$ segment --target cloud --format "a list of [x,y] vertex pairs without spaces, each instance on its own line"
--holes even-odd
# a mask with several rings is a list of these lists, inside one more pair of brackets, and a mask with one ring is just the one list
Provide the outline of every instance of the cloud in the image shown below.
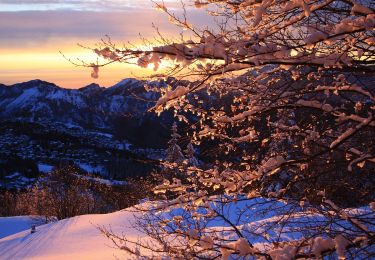
[[138,33],[142,33],[148,36],[153,34],[152,21],[158,21],[159,26],[168,31],[176,28],[167,23],[166,19],[160,13],[153,11],[137,11],[117,13],[101,12],[55,11],[41,12],[33,11],[27,12],[9,12],[0,14],[0,48],[22,48],[26,45],[33,45],[38,46],[42,44],[47,44],[48,39],[55,38],[59,38],[63,41],[71,38],[76,39],[81,39],[81,42],[90,39],[94,39],[98,40],[105,35],[109,35],[117,39],[126,40],[133,40],[138,37]]
[[[41,11],[52,10],[69,10],[84,11],[82,10],[91,11],[109,11],[113,12],[127,10],[130,8],[135,8],[152,9],[153,6],[150,0],[28,0],[30,1],[22,0],[0,0],[0,10],[7,11],[35,11],[37,10]],[[175,0],[165,0],[166,4],[171,7],[176,7],[180,3]]]
[[[173,35],[177,35],[181,30],[175,26],[170,24],[165,14],[151,9],[131,9],[121,12],[103,12],[62,10],[58,11],[34,11],[12,12],[0,12],[0,48],[17,49],[33,46],[38,47],[42,45],[46,45],[50,39],[60,39],[62,43],[71,41],[71,39],[78,40],[82,43],[93,40],[99,41],[102,36],[109,35],[114,39],[120,41],[130,41],[137,40],[140,32],[146,39],[155,35],[155,31],[152,27],[153,22],[168,36]],[[207,16],[197,12],[191,12],[192,20],[198,24],[208,24]]]

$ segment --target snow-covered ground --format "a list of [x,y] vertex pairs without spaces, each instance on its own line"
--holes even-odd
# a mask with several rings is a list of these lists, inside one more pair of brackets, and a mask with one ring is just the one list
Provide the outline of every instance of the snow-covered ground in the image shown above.
[[8,236],[25,230],[29,230],[30,231],[32,225],[40,225],[43,220],[39,217],[23,216],[19,216],[15,217],[4,217],[0,218],[0,239],[1,239]]
[[[0,218],[0,231],[2,234],[11,233],[27,229],[28,230],[0,239],[0,259],[5,260],[17,260],[26,259],[43,260],[76,259],[93,260],[116,259],[116,257],[122,259],[129,259],[124,252],[113,247],[111,241],[101,234],[97,227],[102,226],[110,227],[114,231],[120,234],[123,233],[132,238],[137,239],[141,234],[133,228],[130,227],[134,217],[132,212],[125,211],[121,211],[109,214],[85,215],[71,218],[37,227],[35,234],[30,233],[30,228],[27,224],[27,217],[4,218]],[[11,227],[20,227],[19,230]],[[5,223],[6,227],[1,224]]]
[[35,181],[37,179],[33,178],[30,178],[26,177],[21,174],[17,172],[7,176],[2,180],[0,180],[0,187],[4,187],[7,189],[19,189],[31,187],[31,186]]
[[106,173],[104,168],[101,166],[94,166],[84,163],[78,163],[77,165],[82,169],[87,172],[90,173],[99,173],[104,175]]
[[[43,225],[37,227],[36,232],[31,235],[30,228],[32,218],[25,217],[0,218],[0,260],[19,260],[23,259],[44,260],[51,260],[82,259],[86,260],[105,259],[134,259],[129,254],[114,247],[114,244],[99,231],[98,227],[104,227],[119,235],[123,234],[128,240],[145,242],[147,239],[145,235],[136,230],[134,223],[141,213],[134,213],[134,208],[107,214],[83,215]],[[327,220],[324,216],[317,213],[307,211],[303,212],[298,209],[291,214],[292,208],[283,206],[282,202],[274,201],[267,199],[259,198],[248,201],[244,201],[233,204],[228,204],[222,210],[229,213],[229,219],[235,216],[237,226],[258,249],[267,248],[269,241],[262,236],[256,234],[267,234],[269,238],[273,237],[277,240],[284,241],[298,240],[303,236],[299,227],[314,230],[316,226],[327,226]],[[206,227],[208,231],[223,235],[228,229],[228,225],[219,219],[212,219]],[[369,207],[353,209],[345,212],[348,216],[373,214]],[[156,215],[160,216],[165,214],[165,218],[169,219],[182,214],[181,208]],[[244,214],[242,218],[237,218],[235,212],[246,207],[250,214]],[[331,228],[339,230],[347,224],[342,220],[335,224],[331,224]],[[145,202],[140,206],[145,207],[161,205],[166,202]],[[265,214],[255,214],[255,211],[265,211]],[[228,232],[226,236],[229,240],[230,236]],[[372,231],[374,226],[369,226]],[[288,224],[283,223],[286,219]]]
[[51,171],[53,171],[51,170],[55,167],[54,166],[42,163],[39,163],[38,166],[38,170],[43,173],[47,173]]

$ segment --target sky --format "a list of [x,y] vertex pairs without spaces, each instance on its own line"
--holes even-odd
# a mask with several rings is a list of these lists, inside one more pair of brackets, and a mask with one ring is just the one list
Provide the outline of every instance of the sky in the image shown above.
[[[152,26],[153,22],[165,36],[176,36],[181,30],[170,24],[165,14],[154,9],[153,4],[150,0],[0,0],[0,83],[8,85],[35,79],[45,80],[66,88],[79,88],[94,82],[107,87],[112,85],[124,78],[148,75],[153,71],[123,64],[113,64],[101,69],[100,77],[96,80],[91,78],[89,68],[76,67],[63,58],[60,51],[67,57],[74,59],[79,58],[89,62],[96,60],[95,54],[88,50],[80,47],[76,44],[94,47],[105,35],[109,35],[113,41],[119,44],[129,42],[137,44],[141,43],[139,33],[146,38],[153,38],[156,34]],[[197,25],[206,23],[207,17],[201,12],[190,9],[187,14]],[[180,8],[180,3],[176,0],[164,0],[168,8]]]

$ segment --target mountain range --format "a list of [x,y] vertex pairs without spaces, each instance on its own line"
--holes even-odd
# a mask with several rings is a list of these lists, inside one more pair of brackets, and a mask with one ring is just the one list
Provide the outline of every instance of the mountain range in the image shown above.
[[[121,113],[134,114],[144,113],[153,103],[158,98],[158,94],[154,92],[147,92],[144,86],[147,82],[134,79],[126,79],[109,88],[100,87],[99,85],[93,84],[77,89],[66,89],[59,87],[52,83],[39,80],[34,80],[9,86],[0,85],[0,118],[6,118],[21,119],[33,121],[54,121],[81,126],[101,128],[108,128],[108,120],[112,117]],[[152,84],[163,86],[163,82],[160,81]]]
[[[147,112],[155,103],[161,95],[157,92],[148,91],[146,86],[162,88],[167,86],[166,82],[173,84],[174,78],[149,82],[130,78],[121,81],[107,89],[96,84],[92,84],[78,89],[65,89],[54,84],[40,80],[33,80],[8,86],[0,84],[0,120],[43,123],[44,124],[62,124],[69,128],[95,129],[111,133],[122,139],[127,139],[134,143],[138,143],[142,146],[151,146],[160,146],[159,136],[166,137],[165,130],[169,133],[169,128],[172,118],[167,112],[158,117],[156,114]],[[145,138],[139,139],[140,133],[146,133]]]

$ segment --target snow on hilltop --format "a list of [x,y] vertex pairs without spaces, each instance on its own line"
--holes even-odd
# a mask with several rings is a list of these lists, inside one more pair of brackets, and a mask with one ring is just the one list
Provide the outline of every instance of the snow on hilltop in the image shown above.
[[[133,228],[129,227],[134,217],[132,212],[126,211],[119,211],[111,214],[83,215],[71,218],[52,223],[37,227],[36,233],[32,234],[28,230],[0,239],[0,259],[5,260],[13,260],[30,259],[39,260],[80,259],[91,260],[116,259],[116,257],[122,259],[128,259],[124,252],[113,247],[112,243],[98,230],[97,226],[102,226],[111,227],[112,230],[120,234],[123,233],[132,238],[137,239],[141,234]],[[9,221],[9,225],[16,225],[17,220],[24,221],[23,217],[20,219],[16,218],[0,218],[0,222]]]

